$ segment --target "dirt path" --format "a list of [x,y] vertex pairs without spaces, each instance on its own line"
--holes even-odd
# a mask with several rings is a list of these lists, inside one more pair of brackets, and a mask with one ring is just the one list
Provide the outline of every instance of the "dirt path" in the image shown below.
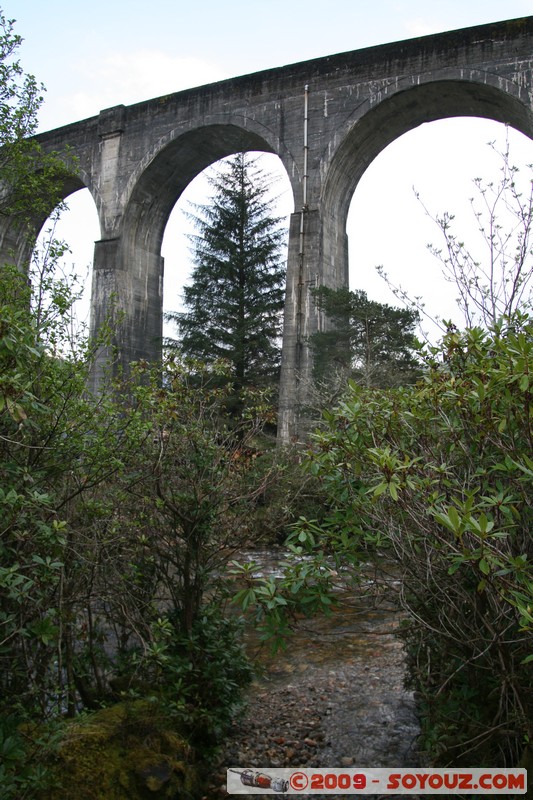
[[[305,623],[284,655],[267,659],[265,675],[253,684],[248,693],[248,706],[230,732],[206,800],[228,797],[225,787],[227,767],[256,768],[264,771],[271,767],[399,767],[416,766],[419,762],[416,750],[417,722],[412,694],[403,688],[403,658],[401,644],[394,635],[399,616],[389,611],[373,613],[367,609],[351,609],[327,621],[322,618]],[[253,796],[268,798],[273,794]]]

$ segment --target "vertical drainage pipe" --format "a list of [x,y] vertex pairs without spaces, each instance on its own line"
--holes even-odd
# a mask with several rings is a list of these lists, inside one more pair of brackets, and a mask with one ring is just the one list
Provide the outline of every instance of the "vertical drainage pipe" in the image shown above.
[[[303,320],[304,258],[305,216],[308,209],[307,193],[308,171],[308,121],[309,117],[308,112],[309,86],[305,84],[304,91],[304,119],[303,142],[303,169],[302,192],[302,205],[300,215],[299,250],[299,266],[297,296],[297,368],[299,373],[301,364],[301,355],[303,344]],[[299,385],[299,375],[297,379]]]

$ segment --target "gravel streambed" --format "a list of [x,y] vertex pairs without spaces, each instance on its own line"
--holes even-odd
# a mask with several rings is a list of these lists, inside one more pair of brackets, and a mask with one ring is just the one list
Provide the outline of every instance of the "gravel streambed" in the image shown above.
[[[303,621],[284,652],[275,656],[262,654],[264,674],[253,683],[247,693],[247,706],[229,732],[205,800],[226,797],[226,771],[228,767],[253,768],[268,772],[268,767],[406,767],[420,765],[416,744],[418,728],[413,697],[403,686],[404,672],[402,647],[395,635],[400,616],[390,608],[380,609],[370,608],[363,597],[354,602],[342,603],[331,618],[320,617]],[[283,797],[270,793],[253,797]],[[333,798],[347,795],[329,795],[315,796]],[[392,800],[394,795],[383,795]]]

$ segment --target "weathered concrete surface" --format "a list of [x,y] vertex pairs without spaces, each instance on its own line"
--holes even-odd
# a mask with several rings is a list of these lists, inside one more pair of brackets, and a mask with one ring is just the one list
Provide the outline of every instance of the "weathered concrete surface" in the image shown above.
[[[163,261],[160,254],[164,229],[175,202],[192,179],[215,160],[246,149],[276,153],[283,163],[293,189],[295,214],[291,218],[280,396],[279,436],[283,442],[299,437],[298,409],[305,397],[310,368],[306,339],[317,328],[317,315],[308,290],[318,282],[334,288],[348,284],[346,221],[351,196],[368,165],[393,140],[424,122],[454,116],[479,116],[507,123],[533,138],[532,76],[533,58],[533,16],[335,55],[240,77],[135,104],[106,109],[97,116],[38,136],[45,148],[59,150],[68,145],[80,164],[64,195],[86,185],[94,198],[100,219],[101,239],[95,246],[91,325],[94,334],[114,307],[124,315],[114,342],[117,360],[126,365],[131,359],[159,357],[162,327],[162,293]],[[0,254],[22,260],[28,251],[15,227],[3,220],[0,224]],[[304,182],[304,87],[308,86],[308,178]],[[107,352],[103,352],[93,379],[97,387]],[[301,214],[303,218],[303,254],[301,244]],[[307,199],[304,205],[303,186],[307,184]]]

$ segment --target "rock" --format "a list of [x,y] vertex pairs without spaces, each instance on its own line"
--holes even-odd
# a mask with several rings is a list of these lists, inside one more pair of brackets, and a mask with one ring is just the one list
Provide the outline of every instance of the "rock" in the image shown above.
[[172,766],[167,762],[163,761],[158,763],[147,766],[142,769],[138,770],[139,777],[145,786],[152,792],[157,792],[163,788],[170,781],[172,774]]
[[54,760],[50,770],[53,788],[56,782],[62,786],[59,796],[55,788],[38,793],[40,800],[53,800],[86,796],[89,787],[91,800],[107,800],[111,797],[132,800],[149,797],[199,796],[199,774],[190,745],[176,733],[165,709],[146,700],[127,700],[65,723],[63,737],[54,755]]

